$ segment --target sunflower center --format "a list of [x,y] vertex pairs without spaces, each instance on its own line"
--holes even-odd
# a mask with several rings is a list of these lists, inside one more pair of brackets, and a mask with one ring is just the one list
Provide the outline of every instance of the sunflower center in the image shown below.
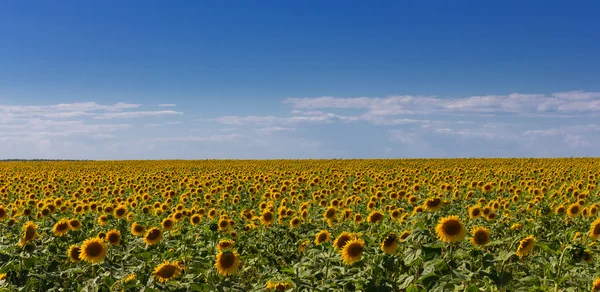
[[118,242],[120,238],[119,238],[120,236],[118,234],[114,233],[110,234],[109,233],[108,240],[108,241],[112,243],[117,242]]
[[36,230],[32,227],[27,227],[25,234],[25,236],[26,240],[30,240],[34,237]]
[[386,238],[384,241],[384,246],[387,247],[393,246],[394,242],[395,244],[395,238],[396,240],[395,236],[391,235],[387,237]]
[[483,244],[487,242],[488,240],[488,236],[486,232],[481,230],[480,230],[476,232],[474,236],[475,241],[479,244]]
[[333,209],[329,209],[328,211],[327,209],[326,216],[327,218],[331,218],[335,216],[335,210]]
[[450,220],[445,223],[444,223],[442,228],[443,228],[444,233],[450,235],[450,236],[454,236],[458,235],[461,231],[462,227],[459,221],[455,220]]
[[326,234],[319,234],[318,239],[319,242],[322,242],[326,240],[327,236]]
[[343,248],[350,239],[351,239],[350,236],[346,235],[343,235],[338,239],[337,244],[336,244],[338,248]]
[[478,208],[476,208],[472,210],[472,215],[474,216],[478,216],[481,212],[482,211]]
[[86,254],[93,258],[101,254],[103,250],[103,248],[101,244],[99,243],[93,242],[87,246],[85,250]]
[[528,247],[530,243],[529,240],[524,240],[526,241],[521,242],[521,249],[524,249]]
[[71,251],[71,257],[76,260],[80,260],[80,248],[73,248]]
[[361,244],[357,243],[351,243],[347,248],[347,252],[350,257],[356,257],[361,255],[363,251],[363,247]]
[[60,232],[64,231],[68,229],[68,224],[66,223],[59,223],[56,228],[57,231]]
[[269,212],[263,214],[263,219],[266,221],[271,221],[273,217],[273,215]]
[[148,239],[153,240],[158,238],[160,234],[160,231],[157,229],[153,229],[148,233],[147,237]]
[[157,275],[158,275],[163,278],[172,278],[176,271],[176,267],[173,265],[166,265],[162,267],[157,271]]
[[235,256],[233,253],[229,252],[225,253],[223,253],[219,261],[220,266],[226,269],[232,266],[235,260]]

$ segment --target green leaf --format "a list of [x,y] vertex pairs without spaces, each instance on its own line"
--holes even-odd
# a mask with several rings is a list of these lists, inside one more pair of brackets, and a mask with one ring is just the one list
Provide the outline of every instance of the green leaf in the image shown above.
[[411,284],[415,277],[413,276],[415,275],[403,275],[398,278],[397,282],[400,283],[398,287],[400,289],[404,289],[406,288]]

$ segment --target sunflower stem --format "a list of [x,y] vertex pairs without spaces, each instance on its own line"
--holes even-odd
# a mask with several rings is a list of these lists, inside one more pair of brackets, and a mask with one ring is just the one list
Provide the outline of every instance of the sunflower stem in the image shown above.
[[332,248],[326,260],[326,264],[324,276],[323,282],[325,282],[327,280],[329,267],[330,265],[330,258],[332,257],[334,249]]
[[558,291],[559,286],[558,282],[558,278],[560,277],[561,272],[561,268],[564,257],[565,251],[566,253],[567,248],[565,247],[562,252],[558,263],[556,276],[557,280],[555,280],[555,291]]

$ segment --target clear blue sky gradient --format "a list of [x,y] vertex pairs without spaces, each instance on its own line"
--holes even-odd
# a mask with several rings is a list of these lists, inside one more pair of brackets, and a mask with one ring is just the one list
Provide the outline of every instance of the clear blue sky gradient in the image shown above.
[[[164,159],[169,158],[253,158],[543,156],[599,156],[600,141],[600,46],[599,1],[130,1],[16,1],[0,3],[0,116],[0,158]],[[386,107],[389,97],[402,96],[429,97],[455,102],[441,110],[402,105],[403,110],[381,115],[374,107]],[[49,107],[43,115],[28,107],[93,102],[99,105],[136,104],[126,109],[95,108],[78,111]],[[465,111],[463,102],[474,96],[495,96],[494,105],[477,104]],[[520,99],[506,108],[511,93],[540,95],[534,100]],[[535,106],[557,97],[561,105],[548,111]],[[350,107],[346,104],[359,97],[367,97],[370,105]],[[314,103],[323,97],[335,97],[336,106]],[[586,93],[585,103],[575,102],[574,92]],[[308,98],[309,106],[298,104],[294,98]],[[562,98],[552,94],[570,92]],[[124,115],[104,115],[116,112]]]

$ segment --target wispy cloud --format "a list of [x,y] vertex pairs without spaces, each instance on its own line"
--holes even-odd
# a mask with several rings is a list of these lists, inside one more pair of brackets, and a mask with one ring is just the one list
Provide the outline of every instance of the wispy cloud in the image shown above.
[[165,116],[180,115],[184,113],[176,111],[170,110],[164,110],[162,111],[144,111],[122,112],[116,112],[104,113],[96,115],[93,119],[125,119],[129,118],[152,117]]
[[158,104],[159,107],[174,107],[177,105],[175,104]]

